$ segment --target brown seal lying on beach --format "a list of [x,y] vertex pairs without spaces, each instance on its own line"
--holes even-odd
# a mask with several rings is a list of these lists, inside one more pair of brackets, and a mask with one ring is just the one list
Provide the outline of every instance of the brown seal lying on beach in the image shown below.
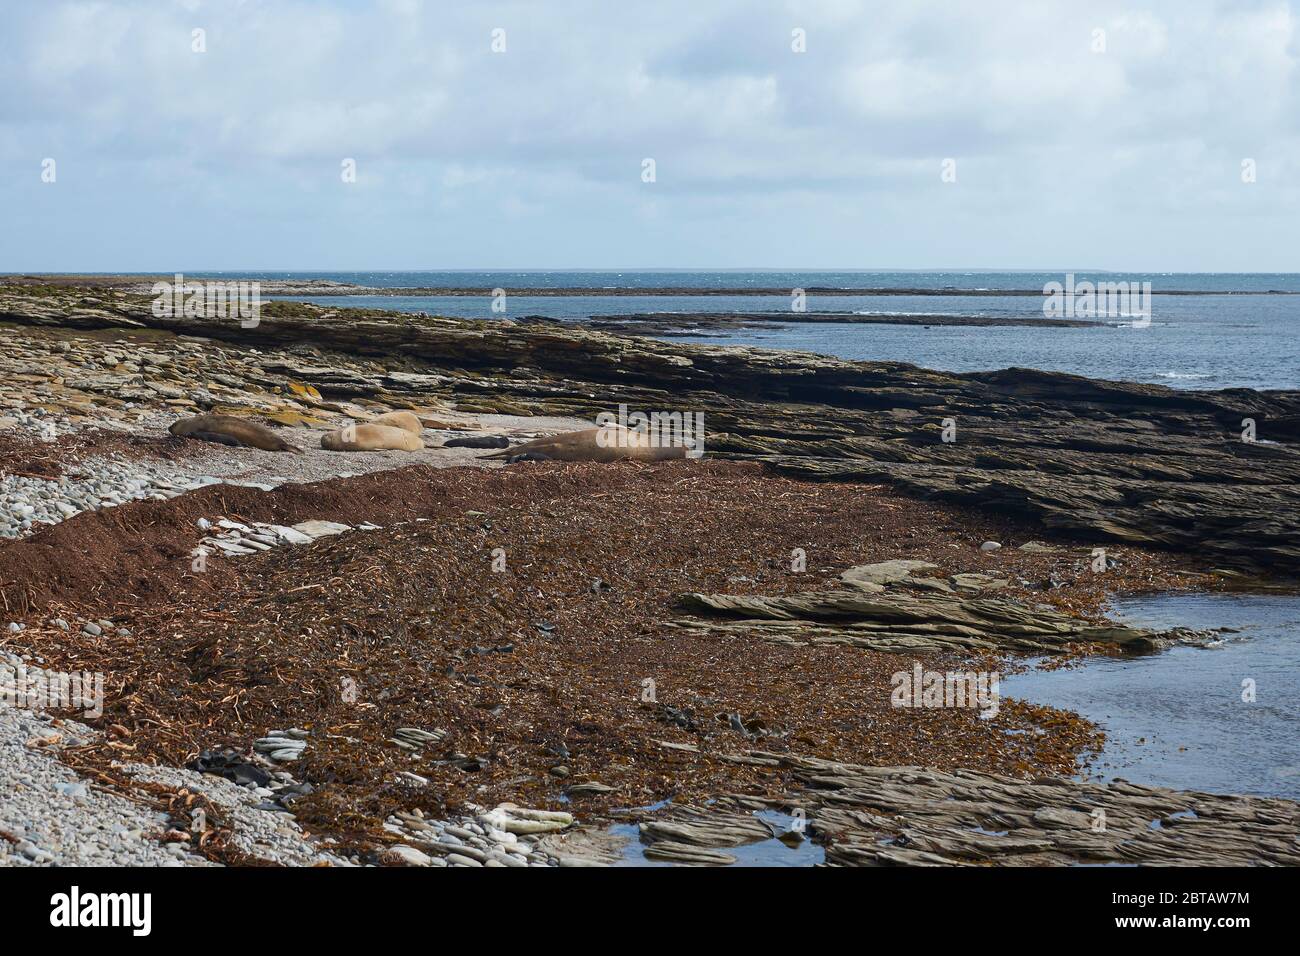
[[394,450],[413,451],[426,447],[419,436],[404,428],[372,423],[366,423],[345,426],[327,433],[321,437],[321,447],[326,450],[343,451]]
[[395,411],[381,415],[372,421],[371,424],[400,428],[420,436],[423,430],[423,426],[419,418],[414,414],[408,411]]
[[171,434],[180,437],[187,437],[235,446],[245,446],[271,451],[290,451],[302,454],[301,449],[285,440],[260,423],[220,414],[208,414],[176,420],[169,428]]
[[690,449],[681,445],[657,446],[652,444],[652,436],[648,433],[612,424],[536,439],[481,458],[488,459],[512,458],[523,455],[543,456],[552,460],[575,462],[610,462],[627,460],[646,461],[658,461],[686,458]]

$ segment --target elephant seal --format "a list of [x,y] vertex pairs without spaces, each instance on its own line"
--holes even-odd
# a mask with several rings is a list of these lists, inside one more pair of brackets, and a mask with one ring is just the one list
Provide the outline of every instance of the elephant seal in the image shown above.
[[408,411],[394,411],[382,415],[373,420],[370,424],[400,428],[417,435],[422,434],[423,426],[419,418],[414,414]]
[[341,451],[396,450],[413,451],[426,447],[420,437],[405,429],[388,425],[367,423],[346,426],[324,434],[321,439],[321,447],[326,450]]
[[288,451],[301,454],[302,450],[279,436],[262,424],[232,416],[216,414],[206,414],[177,420],[168,428],[171,434],[180,437],[187,437],[235,446],[245,446],[271,451]]
[[[650,462],[686,458],[690,449],[684,446],[655,446],[649,434],[615,424],[536,439],[490,455],[479,456],[484,459],[497,459],[536,455],[557,461],[580,462],[611,462],[629,460]],[[534,457],[520,460],[539,460]]]
[[490,436],[478,435],[452,438],[443,443],[443,447],[450,448],[501,449],[511,447],[508,439],[502,436]]

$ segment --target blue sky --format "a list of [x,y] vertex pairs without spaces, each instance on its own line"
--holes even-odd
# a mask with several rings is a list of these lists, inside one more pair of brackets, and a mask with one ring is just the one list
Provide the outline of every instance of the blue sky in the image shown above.
[[[916,0],[905,4],[854,0],[456,3],[412,0],[43,2],[7,5],[0,57],[0,271],[158,271],[218,269],[669,268],[1097,268],[1208,271],[1300,271],[1300,21],[1292,2]],[[343,182],[344,160],[356,160],[356,182]],[[644,159],[655,160],[655,182],[643,182]],[[1255,182],[1242,182],[1242,161],[1253,161]],[[793,30],[804,31],[806,52],[793,51]],[[495,29],[504,30],[505,52],[492,51]],[[203,30],[205,52],[195,52],[194,30]]]

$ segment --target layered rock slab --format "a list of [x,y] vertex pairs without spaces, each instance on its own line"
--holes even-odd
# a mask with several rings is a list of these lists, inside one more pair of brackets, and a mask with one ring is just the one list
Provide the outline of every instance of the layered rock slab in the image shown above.
[[1031,606],[1009,598],[969,597],[940,593],[880,592],[849,589],[780,596],[748,596],[690,593],[681,596],[680,605],[693,615],[675,620],[672,626],[698,632],[743,633],[763,640],[797,645],[837,644],[896,654],[948,652],[1010,651],[1035,654],[1060,654],[1081,643],[1114,645],[1129,653],[1151,652],[1179,638],[1177,632],[1160,633],[1124,625],[1096,624],[1043,605]]
[[[1086,864],[1264,866],[1300,866],[1300,804],[1284,799],[1220,795],[1143,786],[1118,780],[1103,784],[1053,777],[1024,780],[966,770],[949,773],[913,767],[870,767],[806,757],[758,753],[754,756],[789,770],[807,789],[789,803],[807,814],[810,832],[827,843],[826,858],[830,865],[1071,865]],[[741,804],[764,805],[758,801],[735,798]]]

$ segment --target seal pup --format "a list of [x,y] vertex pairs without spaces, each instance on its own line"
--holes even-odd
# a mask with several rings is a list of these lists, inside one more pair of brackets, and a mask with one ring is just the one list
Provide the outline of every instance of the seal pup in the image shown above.
[[580,462],[611,462],[629,460],[650,462],[686,458],[690,449],[682,445],[670,446],[653,446],[651,434],[615,424],[609,424],[599,427],[539,438],[490,455],[479,456],[483,459],[509,459],[517,456],[536,455],[557,461]]
[[423,426],[419,418],[414,414],[408,411],[394,411],[378,416],[370,424],[380,425],[399,428],[418,435],[422,434]]
[[171,434],[180,437],[187,437],[234,446],[245,446],[270,451],[288,451],[302,454],[302,449],[290,443],[262,424],[232,416],[216,414],[206,414],[177,420],[168,428]]
[[503,436],[476,435],[476,436],[455,437],[444,442],[442,447],[451,448],[498,449],[510,448],[510,441]]
[[397,450],[414,451],[425,447],[421,437],[405,429],[388,425],[366,423],[345,426],[327,433],[321,437],[321,447],[325,450],[342,451]]

